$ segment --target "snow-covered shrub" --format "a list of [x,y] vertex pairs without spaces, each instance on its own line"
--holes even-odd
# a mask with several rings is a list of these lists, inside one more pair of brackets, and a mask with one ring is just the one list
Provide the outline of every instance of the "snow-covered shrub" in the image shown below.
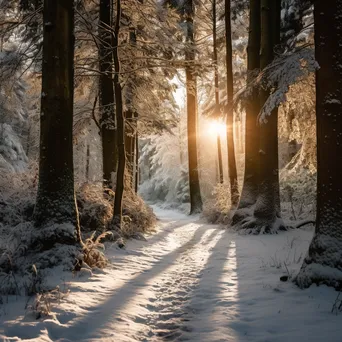
[[107,196],[105,198],[103,194],[102,184],[85,183],[77,187],[76,193],[80,224],[81,226],[81,231],[84,233],[96,230],[100,232],[104,232],[107,228],[113,214],[112,198]]
[[281,200],[283,217],[292,221],[305,220],[315,220],[316,212],[316,173],[302,167],[300,170],[296,170],[296,172],[285,169],[281,172],[280,178],[281,196]]
[[218,183],[214,188],[212,193],[213,197],[209,199],[204,202],[203,215],[210,223],[217,223],[227,225],[230,223],[231,198],[230,193],[230,186],[226,183],[222,184]]
[[124,194],[123,201],[123,223],[122,232],[124,237],[128,238],[137,236],[137,234],[146,232],[150,230],[155,226],[156,222],[156,218],[154,214],[152,209],[144,202],[142,198],[133,191],[127,189]]
[[[114,197],[115,193],[108,189],[104,195],[101,184],[86,183],[80,186],[79,186],[76,192],[81,228],[81,232],[85,234],[96,230],[99,233],[105,232],[106,230],[111,229],[111,222],[113,211]],[[122,231],[116,232],[126,238],[129,238],[133,236],[137,233],[142,233],[151,229],[155,224],[155,216],[151,208],[144,202],[140,196],[127,187],[126,188],[123,199],[123,217],[124,215]]]
[[[110,226],[113,210],[113,194],[110,193],[104,197],[101,185],[87,184],[77,187],[77,195],[79,206],[79,213],[84,244],[83,252],[81,246],[65,245],[52,242],[52,247],[46,250],[40,242],[43,236],[44,241],[53,241],[56,230],[60,229],[64,232],[74,231],[73,227],[65,224],[61,225],[56,224],[40,228],[35,227],[32,218],[36,197],[38,168],[33,164],[27,171],[13,174],[9,172],[0,174],[0,293],[27,294],[36,277],[32,271],[33,266],[38,271],[42,278],[49,270],[57,265],[66,270],[74,269],[77,260],[84,260],[88,266],[104,267],[107,262],[100,248],[102,240],[106,234],[102,235]],[[151,210],[138,195],[131,191],[127,190],[123,200],[124,225],[122,231],[111,233],[117,238],[130,238],[147,231],[155,225],[155,216]],[[96,233],[89,237],[91,231]]]
[[18,173],[6,172],[0,172],[0,225],[6,225],[14,227],[20,223],[27,221],[30,221],[34,208],[37,184],[38,167],[36,164],[32,164],[29,168],[23,172]]

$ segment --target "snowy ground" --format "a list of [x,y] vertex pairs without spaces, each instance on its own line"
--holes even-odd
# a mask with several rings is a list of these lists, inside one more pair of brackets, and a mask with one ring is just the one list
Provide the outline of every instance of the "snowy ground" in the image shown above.
[[338,292],[325,287],[313,287],[303,292],[290,283],[283,283],[278,280],[281,275],[294,272],[299,267],[312,235],[311,231],[297,230],[273,236],[240,236],[181,214],[159,209],[157,213],[161,220],[157,232],[148,237],[148,241],[130,241],[124,251],[112,245],[106,250],[111,264],[106,270],[97,272],[88,278],[77,278],[60,281],[70,290],[70,294],[61,298],[51,309],[53,313],[47,318],[33,319],[22,298],[4,298],[0,314],[0,341],[7,341],[113,341],[117,342],[132,341],[225,341],[229,342],[246,341],[251,342],[342,341],[342,314],[330,313]]

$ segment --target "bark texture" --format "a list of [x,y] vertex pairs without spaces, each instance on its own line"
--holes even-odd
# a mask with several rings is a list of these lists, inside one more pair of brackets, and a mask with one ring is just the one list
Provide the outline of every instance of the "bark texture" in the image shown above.
[[113,187],[112,180],[112,175],[116,172],[117,164],[116,128],[114,105],[113,70],[113,57],[112,50],[113,48],[111,10],[111,0],[100,0],[99,25],[98,33],[99,37],[99,68],[100,72],[99,83],[99,98],[100,120],[102,144],[103,172],[103,179],[104,187]]
[[[135,162],[135,152],[136,142],[135,144],[137,125],[137,116],[133,106],[134,88],[134,74],[130,74],[127,82],[125,96],[126,107],[125,116],[125,136],[126,158],[127,170],[129,181],[129,185],[133,190],[135,179],[135,172],[134,168]],[[130,28],[129,37],[129,43],[131,47],[132,55],[133,60],[133,52],[136,47],[136,33],[134,28]]]
[[[258,155],[255,154],[256,167],[254,171],[256,182],[252,185],[258,185],[253,190],[251,198],[250,206],[254,211],[246,211],[244,215],[237,216],[238,228],[244,230],[249,233],[274,233],[280,229],[285,229],[283,222],[280,217],[279,171],[278,160],[278,109],[276,108],[270,113],[266,121],[260,123],[259,133]],[[260,36],[260,70],[264,69],[273,61],[275,47],[280,43],[280,22],[281,0],[260,0],[260,24],[261,29]],[[262,107],[270,95],[270,90],[264,85],[259,94],[259,109]],[[256,201],[253,207],[252,201]]]
[[341,289],[342,279],[342,165],[341,157],[342,153],[342,67],[342,52],[341,48],[342,40],[342,3],[338,0],[331,0],[328,5],[321,1],[316,1],[314,5],[315,33],[315,49],[316,59],[320,67],[316,74],[316,108],[317,130],[317,214],[315,235],[309,248],[309,252],[296,279],[297,284],[302,288],[307,287],[314,283],[319,284],[323,283]]
[[41,117],[40,142],[39,182],[36,205],[34,213],[35,224],[39,227],[53,223],[69,223],[75,229],[70,229],[70,225],[61,226],[54,232],[50,234],[48,244],[52,246],[55,242],[72,244],[80,239],[77,207],[75,202],[73,160],[73,98],[74,64],[74,8],[73,2],[66,0],[44,0],[44,19],[42,74]]
[[187,63],[186,70],[186,88],[187,110],[187,121],[188,143],[189,175],[190,201],[191,208],[190,209],[190,214],[201,212],[203,207],[200,187],[198,166],[197,145],[197,90],[195,70],[194,64],[195,60],[194,34],[193,29],[194,6],[192,0],[186,0],[184,7],[185,19],[187,30],[186,38],[187,44],[185,54],[185,58]]
[[[220,109],[219,88],[219,84],[218,65],[217,42],[217,36],[216,13],[216,0],[213,0],[213,12],[212,10],[213,16],[213,54],[214,72],[214,76],[215,98],[215,118],[220,118]],[[222,185],[224,180],[223,175],[223,171],[222,152],[220,135],[217,133],[217,144],[218,166],[218,180]]]
[[118,47],[119,43],[120,24],[121,16],[121,1],[117,0],[116,7],[116,21],[114,31],[114,48],[113,52],[115,72],[114,80],[114,84],[116,104],[117,132],[118,163],[116,185],[114,203],[113,223],[121,229],[122,213],[122,202],[124,190],[124,184],[126,160],[125,149],[125,126],[123,110],[122,90],[119,77],[120,73],[120,63]]
[[[276,108],[268,115],[267,121],[260,123],[259,178],[259,191],[254,213],[255,221],[252,225],[252,229],[254,224],[256,229],[266,233],[273,232],[279,229],[284,229],[283,223],[280,219],[280,204],[279,181],[278,150],[278,108]],[[280,22],[281,0],[261,0],[261,47],[260,64],[261,70],[265,68],[274,60],[274,49],[280,42]],[[261,108],[270,96],[270,89],[262,88],[260,94]]]
[[227,94],[227,110],[226,115],[227,137],[228,165],[228,170],[231,193],[231,203],[232,207],[236,207],[238,203],[239,199],[239,195],[237,175],[236,160],[235,155],[234,132],[234,122],[233,99],[234,94],[233,75],[233,62],[232,43],[231,20],[231,0],[225,0],[225,23],[226,45],[226,60]]
[[[257,89],[253,89],[251,94],[247,101],[246,106],[245,146],[245,167],[243,185],[242,191],[238,207],[232,219],[232,224],[235,225],[242,221],[246,216],[251,214],[252,210],[257,198],[258,190],[258,172],[259,150],[259,126],[257,123],[258,116],[260,109],[259,93]],[[247,53],[248,83],[252,82],[254,78],[257,74],[260,68],[260,37],[261,33],[260,4],[260,0],[250,0],[250,12],[249,35]]]

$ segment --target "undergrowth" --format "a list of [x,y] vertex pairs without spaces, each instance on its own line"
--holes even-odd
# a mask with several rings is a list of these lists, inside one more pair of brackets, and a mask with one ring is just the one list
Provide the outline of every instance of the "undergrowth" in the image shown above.
[[111,223],[113,212],[114,192],[110,190],[104,192],[100,184],[88,183],[76,186],[76,195],[83,243],[77,246],[57,244],[46,250],[41,250],[33,244],[36,238],[47,232],[52,232],[56,229],[68,229],[61,225],[51,225],[38,230],[33,223],[33,216],[37,187],[38,178],[37,174],[38,170],[37,165],[33,165],[24,173],[1,173],[0,179],[0,294],[31,294],[40,292],[36,276],[32,270],[33,265],[38,270],[39,278],[43,274],[41,271],[50,269],[58,265],[65,270],[82,270],[84,264],[86,268],[102,268],[106,266],[107,260],[104,254],[104,241],[120,241],[131,238],[141,238],[142,234],[150,230],[154,227],[156,220],[154,213],[134,191],[126,190],[123,201],[123,223],[121,229],[113,229]]
[[226,225],[230,224],[231,218],[231,208],[230,187],[228,184],[224,183],[225,184],[217,184],[214,188],[212,194],[212,198],[206,200],[204,204],[203,215],[209,223],[216,224],[221,224]]
[[[280,174],[280,188],[282,217],[286,220],[287,224],[304,220],[314,220],[316,216],[316,173],[311,170],[303,168],[296,169],[296,172],[284,168]],[[203,215],[209,223],[218,224],[229,226],[231,222],[231,206],[230,189],[229,184],[216,184],[212,193],[212,197],[205,201],[203,211]]]

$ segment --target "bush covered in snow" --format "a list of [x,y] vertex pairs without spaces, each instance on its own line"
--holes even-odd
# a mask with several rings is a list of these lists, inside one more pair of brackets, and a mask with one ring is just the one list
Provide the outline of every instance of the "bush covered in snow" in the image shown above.
[[205,201],[203,211],[203,216],[207,219],[209,223],[215,223],[227,225],[230,223],[231,215],[231,205],[230,186],[226,183],[222,184],[218,183],[214,188],[212,193],[213,197]]
[[302,168],[295,172],[284,169],[280,175],[281,179],[280,183],[282,211],[284,218],[292,221],[305,220],[314,220],[316,215],[316,173],[304,168]]
[[[95,230],[101,233],[111,228],[111,221],[113,213],[113,206],[115,193],[108,189],[104,195],[101,184],[84,183],[78,187],[76,193],[80,219],[81,231],[86,234]],[[119,234],[126,238],[134,237],[135,233],[143,233],[149,231],[155,225],[156,219],[151,208],[142,200],[140,196],[135,193],[131,189],[127,188],[124,194],[123,203],[123,226]]]
[[[94,261],[94,254],[101,261],[87,266],[104,266],[105,262],[98,250],[105,235],[98,239],[99,236],[111,228],[111,221],[113,210],[113,193],[103,194],[102,186],[98,184],[85,184],[77,186],[76,191],[80,222],[84,245],[83,256],[81,250],[81,246],[61,245],[57,243],[50,249],[46,250],[39,242],[43,234],[49,242],[48,236],[58,229],[68,232],[68,227],[64,225],[54,225],[38,229],[34,225],[32,219],[35,202],[37,186],[37,165],[32,165],[27,171],[13,174],[9,172],[1,174],[0,183],[0,232],[1,236],[0,245],[0,293],[28,293],[35,276],[32,272],[33,266],[41,276],[50,268],[58,265],[65,269],[70,270],[74,268],[77,259],[86,262],[90,257]],[[124,195],[123,208],[123,228],[110,235],[116,239],[140,237],[138,233],[143,233],[153,228],[156,220],[152,210],[143,201],[138,195],[128,189]]]

